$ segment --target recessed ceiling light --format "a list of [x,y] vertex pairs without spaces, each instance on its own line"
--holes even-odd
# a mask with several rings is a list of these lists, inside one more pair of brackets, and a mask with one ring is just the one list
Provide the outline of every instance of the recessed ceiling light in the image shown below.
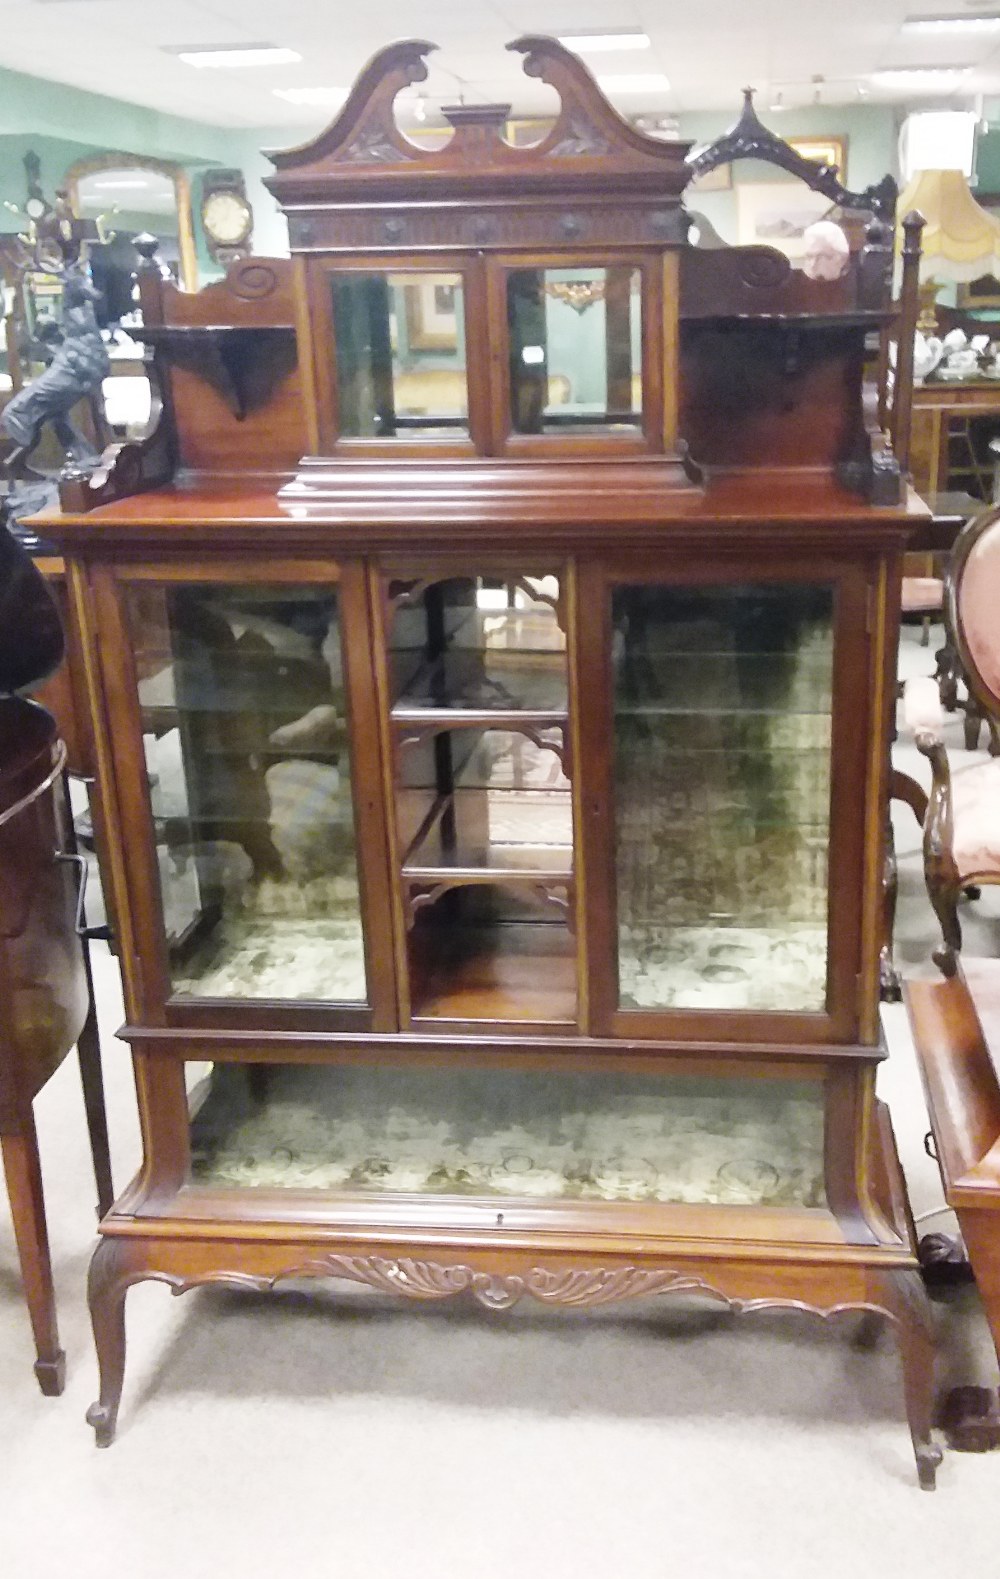
[[166,50],[185,63],[197,68],[211,68],[224,69],[295,64],[301,62],[302,58],[295,50],[269,45],[248,45],[204,48],[173,48]]
[[273,90],[274,95],[295,105],[312,106],[321,106],[336,105],[346,100],[348,89],[341,87],[294,87]]
[[659,73],[635,74],[601,76],[597,79],[600,87],[608,93],[664,92],[670,90],[670,82],[666,75]]
[[901,23],[901,30],[907,32],[933,35],[943,33],[992,34],[1000,32],[1000,14],[982,14],[967,16],[950,15],[946,16],[922,16],[908,17]]
[[878,86],[919,89],[948,88],[953,86],[973,69],[970,65],[949,67],[907,67],[887,68],[870,73],[870,80]]
[[612,33],[594,33],[559,35],[558,42],[570,50],[582,53],[610,52],[649,48],[651,44],[649,36],[640,30],[630,31],[625,30]]

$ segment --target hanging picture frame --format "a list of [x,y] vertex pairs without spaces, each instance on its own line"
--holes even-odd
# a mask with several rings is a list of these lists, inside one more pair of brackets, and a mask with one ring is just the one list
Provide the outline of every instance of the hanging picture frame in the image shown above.
[[428,275],[416,283],[407,283],[404,290],[407,342],[410,350],[420,352],[455,352],[459,342],[458,312],[461,299],[460,290],[453,275]]
[[805,254],[804,232],[809,226],[828,213],[832,206],[830,197],[812,190],[799,181],[785,180],[773,182],[737,182],[734,188],[737,200],[738,240],[740,245],[766,245],[781,251],[792,261],[799,261]]
[[834,166],[839,172],[842,182],[846,182],[846,163],[847,141],[846,137],[794,137],[787,139],[789,146],[802,157],[813,162]]

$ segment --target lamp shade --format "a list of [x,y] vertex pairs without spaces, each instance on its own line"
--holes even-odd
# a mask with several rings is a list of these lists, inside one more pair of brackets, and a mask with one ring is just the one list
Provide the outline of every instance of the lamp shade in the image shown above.
[[[901,217],[916,209],[924,216],[926,223],[923,233],[920,278],[968,283],[985,275],[1000,276],[1000,222],[976,203],[961,170],[923,170],[914,176],[900,197],[896,213]],[[901,225],[897,235],[901,242]]]

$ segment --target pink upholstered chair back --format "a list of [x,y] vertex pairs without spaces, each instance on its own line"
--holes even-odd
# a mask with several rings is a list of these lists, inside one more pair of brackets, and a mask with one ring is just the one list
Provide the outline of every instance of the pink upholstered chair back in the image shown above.
[[971,689],[988,713],[1000,719],[1000,508],[990,508],[971,520],[963,530],[955,545],[947,576],[947,601],[948,615],[958,652]]

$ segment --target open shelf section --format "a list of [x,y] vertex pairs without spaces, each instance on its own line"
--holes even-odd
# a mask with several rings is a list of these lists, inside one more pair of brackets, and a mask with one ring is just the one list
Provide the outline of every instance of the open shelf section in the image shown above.
[[576,1019],[576,964],[574,939],[565,923],[543,921],[477,923],[474,918],[452,928],[416,928],[411,936],[411,979],[412,1011],[415,1023],[440,1020],[551,1023],[573,1024]]
[[559,584],[556,577],[466,575],[415,583],[390,583],[389,657],[394,718],[443,711],[477,712],[486,715],[530,713],[564,716],[568,701],[565,633],[559,622]]
[[572,817],[568,794],[558,791],[458,790],[435,800],[404,860],[403,877],[423,881],[437,877],[491,880],[498,873],[538,880],[567,878],[573,870]]
[[557,720],[566,716],[567,688],[564,657],[560,654],[504,653],[500,662],[493,653],[459,648],[422,663],[399,696],[392,710],[393,718],[410,718],[440,711],[475,713],[491,717],[501,714],[516,715],[528,713]]

